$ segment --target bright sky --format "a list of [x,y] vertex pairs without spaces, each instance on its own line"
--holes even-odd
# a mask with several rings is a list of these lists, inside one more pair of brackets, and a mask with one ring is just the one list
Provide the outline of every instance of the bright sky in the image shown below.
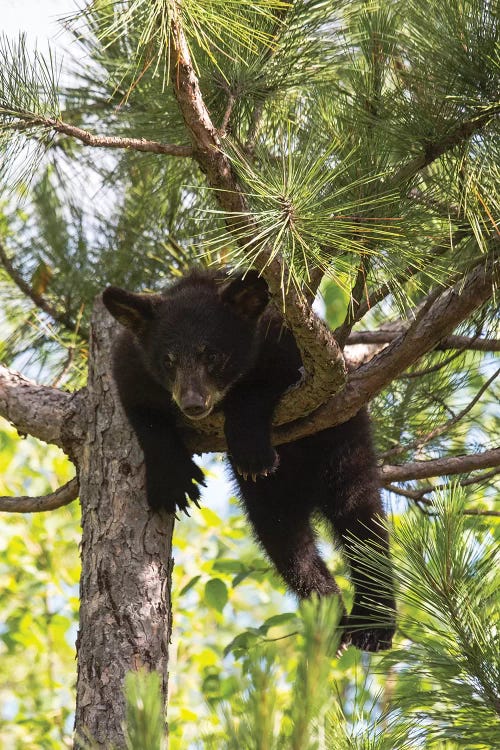
[[76,11],[78,6],[75,0],[0,0],[0,31],[10,37],[16,37],[20,31],[26,32],[31,46],[37,42],[42,49],[48,38],[57,45],[64,42],[63,35],[57,24],[57,19],[65,16]]

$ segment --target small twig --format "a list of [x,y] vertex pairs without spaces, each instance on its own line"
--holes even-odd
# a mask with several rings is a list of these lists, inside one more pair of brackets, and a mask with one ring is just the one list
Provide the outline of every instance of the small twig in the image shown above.
[[491,384],[496,379],[500,373],[500,367],[482,386],[471,401],[459,412],[444,423],[420,438],[405,445],[397,445],[386,452],[380,457],[385,458],[401,454],[409,451],[418,450],[436,437],[440,436],[447,432],[454,426],[471,410]]
[[500,105],[493,105],[490,109],[477,117],[458,124],[453,130],[436,141],[425,144],[421,153],[405,165],[395,172],[392,178],[388,178],[390,183],[396,185],[406,182],[445,153],[449,151],[481,130],[491,121],[500,110]]
[[255,148],[258,133],[264,110],[265,100],[263,99],[258,101],[253,111],[246,142],[245,149],[248,153],[252,154]]
[[[445,483],[433,486],[429,485],[419,490],[411,490],[406,488],[402,488],[390,483],[383,485],[385,489],[393,493],[414,501],[422,511],[429,515],[434,515],[427,509],[433,505],[432,500],[426,497],[427,494],[434,492],[449,489],[450,483]],[[464,479],[459,482],[459,486],[464,487],[482,483],[500,473],[500,469],[496,468],[491,471],[487,472]],[[493,511],[478,509],[469,509],[463,512],[468,515],[481,515],[499,517],[500,511]]]
[[335,330],[333,334],[339,345],[343,348],[355,323],[359,320],[358,316],[363,295],[366,289],[367,261],[365,257],[363,257],[359,266],[356,279],[351,292],[348,310],[345,318],[342,324]]
[[432,501],[424,496],[428,493],[434,491],[434,487],[430,485],[421,490],[411,490],[399,487],[391,483],[387,483],[382,485],[386,490],[417,502],[421,502],[427,505],[432,505]]
[[[0,240],[0,262],[12,280],[24,295],[28,297],[39,309],[46,313],[56,322],[62,325],[71,333],[75,333],[77,326],[75,322],[67,312],[59,310],[55,307],[41,294],[35,291],[31,285],[26,282],[14,267],[5,250],[4,244]],[[80,330],[80,335],[85,339],[85,332]]]
[[[395,276],[394,279],[383,284],[371,293],[364,301],[360,301],[354,320],[353,325],[358,322],[376,305],[392,293],[397,285],[401,285],[407,282],[414,276],[424,270],[424,269],[414,264],[409,264],[406,268]],[[442,242],[431,248],[430,252],[426,259],[426,265],[432,264],[438,258],[445,254],[449,249],[449,243]],[[459,229],[451,236],[451,244],[455,246],[468,235],[465,229]]]
[[75,346],[69,346],[67,355],[66,360],[59,374],[56,376],[51,384],[51,386],[55,388],[59,387],[62,381],[66,375],[69,371],[73,363],[75,351]]
[[433,402],[436,403],[442,407],[442,409],[450,414],[451,418],[454,419],[456,414],[451,407],[447,404],[445,400],[436,394],[431,392],[427,389],[423,389],[426,397]]
[[491,510],[491,511],[479,509],[468,509],[463,511],[465,515],[483,516],[496,517],[500,517],[500,511],[495,511]]
[[228,128],[231,115],[236,101],[236,97],[230,91],[228,94],[228,100],[225,113],[224,114],[221,125],[219,129],[219,133],[220,137],[224,137],[226,135]]
[[79,493],[79,487],[78,480],[76,477],[52,493],[43,496],[35,497],[26,496],[16,497],[0,497],[0,511],[9,512],[25,513],[50,511],[69,504],[77,498]]
[[440,362],[433,366],[426,368],[409,372],[405,372],[399,375],[399,379],[412,379],[426,376],[439,371],[445,367],[464,353],[464,349],[462,347]]

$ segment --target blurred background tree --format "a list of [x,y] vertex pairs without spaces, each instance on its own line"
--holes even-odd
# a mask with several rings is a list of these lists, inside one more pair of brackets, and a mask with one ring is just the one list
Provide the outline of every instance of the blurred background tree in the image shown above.
[[[302,346],[306,361],[325,365],[306,332],[307,303],[317,296],[316,308],[333,332],[330,353],[342,347],[351,370],[345,391],[327,398],[320,388],[311,430],[341,420],[370,399],[383,486],[397,528],[409,504],[431,524],[436,487],[447,486],[453,474],[466,493],[461,513],[479,523],[477,546],[484,551],[498,532],[499,447],[498,336],[499,16],[488,0],[337,2],[327,0],[210,2],[204,0],[95,2],[64,22],[74,41],[64,60],[29,49],[24,40],[3,39],[0,50],[0,218],[1,362],[44,384],[79,393],[86,380],[93,299],[108,282],[132,289],[158,289],[197,263],[254,266],[262,272]],[[207,495],[207,506],[176,527],[173,658],[170,703],[171,747],[196,747],[200,719],[219,727],[221,713],[200,708],[200,693],[214,703],[236,700],[240,687],[237,665],[269,629],[286,635],[287,620],[269,620],[295,608],[249,539],[248,527],[235,508],[213,498],[226,490],[219,482]],[[70,737],[71,645],[75,636],[77,511],[72,506],[30,521],[4,515],[1,649],[5,653],[3,734],[12,747],[61,747]],[[6,495],[42,494],[69,480],[71,465],[54,449],[17,441],[10,427],[1,432],[2,493]],[[370,662],[350,650],[338,663],[342,685],[337,705],[348,716]],[[376,717],[382,706],[372,696],[385,683],[383,702],[398,694],[399,665],[365,679]],[[448,735],[411,738],[415,747],[451,747],[462,742],[457,730]],[[288,409],[276,434],[280,440],[303,428],[300,412]],[[0,413],[22,429],[0,381]],[[327,380],[339,382],[339,360],[333,357]],[[295,643],[287,638],[282,658],[293,661]],[[402,626],[399,644],[412,643],[412,633]],[[331,558],[349,597],[339,558]],[[256,668],[252,661],[254,684],[267,684]],[[489,747],[484,736],[464,746]],[[4,510],[19,510],[20,503],[4,501]],[[199,445],[220,447],[210,435]],[[402,600],[402,624],[409,605]]]

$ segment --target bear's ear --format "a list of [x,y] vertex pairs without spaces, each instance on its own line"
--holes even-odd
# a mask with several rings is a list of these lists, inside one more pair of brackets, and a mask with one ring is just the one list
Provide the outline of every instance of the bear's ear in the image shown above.
[[103,301],[107,309],[116,320],[131,331],[137,334],[143,333],[147,326],[154,316],[154,301],[157,295],[138,294],[129,292],[121,288],[110,286],[105,289],[102,296]]
[[221,300],[230,305],[241,316],[248,319],[257,319],[266,307],[269,301],[270,296],[267,284],[263,278],[254,270],[250,270],[243,274],[229,278],[225,283],[221,285],[219,292]]

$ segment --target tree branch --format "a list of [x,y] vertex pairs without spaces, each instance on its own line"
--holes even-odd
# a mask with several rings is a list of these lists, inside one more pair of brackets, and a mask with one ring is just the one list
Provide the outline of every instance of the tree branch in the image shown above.
[[412,178],[419,172],[441,156],[472,136],[483,129],[500,111],[500,106],[496,105],[492,105],[487,111],[476,117],[456,125],[450,132],[434,142],[425,143],[423,152],[414,158],[395,173],[390,179],[391,184],[398,184],[406,182]]
[[362,298],[366,290],[367,263],[367,259],[363,257],[359,266],[356,279],[351,292],[347,314],[343,322],[334,332],[334,336],[340,347],[344,347],[354,325],[359,319],[359,312],[361,308]]
[[22,120],[22,114],[18,114],[20,121],[11,127],[20,130],[27,130],[31,128],[41,127],[76,139],[89,146],[97,148],[126,149],[142,152],[181,157],[190,157],[194,154],[191,146],[187,145],[168,144],[142,138],[94,135],[88,131],[65,122],[57,118],[48,118],[37,116]]
[[74,333],[79,331],[81,336],[84,338],[88,335],[86,331],[78,328],[78,325],[67,312],[58,309],[54,306],[41,294],[35,291],[31,285],[26,282],[14,267],[6,252],[5,247],[0,240],[0,262],[12,280],[24,295],[30,299],[38,308],[50,316],[53,320],[66,328],[69,332]]
[[380,468],[381,478],[384,485],[396,481],[404,481],[420,479],[438,476],[453,475],[470,472],[475,470],[500,466],[500,448],[495,448],[479,454],[453,456],[421,462],[412,462],[399,466],[386,465]]
[[[436,491],[449,489],[450,483],[434,485],[428,485],[419,489],[413,489],[403,488],[390,483],[386,483],[382,486],[387,490],[393,493],[414,501],[420,507],[422,504],[428,508],[433,505],[432,500],[425,495]],[[492,470],[460,480],[458,484],[462,487],[481,484],[500,473],[500,468],[495,468]],[[500,516],[500,512],[477,509],[469,509],[464,512],[468,515]]]
[[76,477],[67,483],[59,488],[54,492],[44,496],[34,497],[25,496],[15,497],[0,497],[0,511],[21,513],[42,512],[53,510],[69,504],[77,498],[79,493],[79,485]]
[[[433,504],[431,500],[422,496],[419,491],[413,492],[390,484],[385,486],[385,489],[393,493],[411,500],[428,516],[433,516],[434,514],[430,509]],[[500,511],[476,509],[467,509],[463,511],[464,515],[494,517],[500,517]],[[430,486],[426,488],[426,492],[431,492],[438,488]],[[443,485],[440,487],[447,487],[450,485]],[[463,486],[462,482],[459,486]]]
[[[236,240],[245,244],[256,232],[248,205],[229,160],[222,150],[220,137],[204,102],[198,79],[193,67],[189,49],[176,4],[172,3],[172,13],[170,55],[172,85],[184,120],[193,142],[193,156],[199,164],[225,213],[228,229],[234,233]],[[342,387],[345,380],[345,365],[341,350],[330,332],[311,310],[304,296],[291,285],[286,297],[285,317],[293,332],[302,357],[305,373],[304,379],[294,398],[296,407],[305,415]],[[278,258],[274,257],[271,249],[264,248],[253,264],[266,280],[272,295],[278,306],[283,298],[282,288],[287,288],[288,274]]]
[[226,108],[221,124],[219,131],[221,137],[225,137],[228,130],[231,116],[234,106],[236,102],[236,98],[232,92],[228,91],[228,99]]
[[275,433],[278,442],[294,440],[311,433],[313,424],[317,431],[345,421],[354,415],[377,394],[423,355],[432,349],[476,309],[480,307],[491,297],[494,279],[498,273],[498,261],[496,253],[492,253],[482,264],[477,266],[462,280],[452,287],[441,292],[406,330],[367,363],[350,374],[345,389],[303,420],[297,420],[294,424],[278,427]]
[[[442,351],[451,349],[490,352],[500,352],[500,339],[479,338],[456,335],[451,335],[443,338],[433,349]],[[391,329],[381,329],[373,331],[360,331],[351,333],[347,341],[348,345],[356,345],[361,344],[370,345],[387,344],[397,339],[402,333],[406,329],[402,327]]]
[[80,444],[86,429],[85,394],[84,388],[72,394],[66,393],[56,388],[39,385],[19,374],[11,371],[0,365],[0,416],[5,418],[23,435],[29,434],[48,443],[60,446],[75,462],[78,457]]
[[[416,264],[409,264],[403,271],[397,274],[390,282],[386,282],[369,294],[365,300],[360,299],[351,327],[362,319],[367,312],[393,292],[393,291],[398,284],[402,285],[407,282],[414,276],[424,270]],[[430,265],[435,260],[446,253],[449,249],[450,245],[455,246],[469,234],[463,229],[458,229],[452,236],[451,243],[447,244],[441,243],[434,246],[431,250],[425,261],[426,265]]]

